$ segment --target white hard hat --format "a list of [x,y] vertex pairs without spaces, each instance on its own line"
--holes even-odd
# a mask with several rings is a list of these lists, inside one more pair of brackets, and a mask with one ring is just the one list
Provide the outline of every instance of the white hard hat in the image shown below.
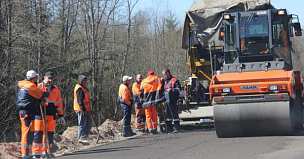
[[123,76],[123,82],[125,82],[127,80],[131,80],[133,78],[129,76]]
[[26,74],[26,77],[29,79],[35,77],[40,75],[33,70],[29,70]]

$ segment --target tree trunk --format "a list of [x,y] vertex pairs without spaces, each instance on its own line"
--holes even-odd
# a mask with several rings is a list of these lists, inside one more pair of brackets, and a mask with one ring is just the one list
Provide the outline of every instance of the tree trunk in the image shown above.
[[41,64],[41,22],[42,6],[42,0],[39,0],[38,9],[38,14],[36,16],[37,19],[38,17],[37,22],[37,49],[38,67],[37,69],[38,73],[42,73],[40,72]]
[[11,57],[13,52],[12,51],[12,4],[11,0],[8,0],[8,7],[7,24],[7,30],[8,34],[7,43],[7,60],[6,65],[7,63],[6,69],[7,75],[10,76],[11,66]]
[[65,60],[65,56],[66,52],[65,54],[66,48],[65,50],[66,42],[66,24],[67,18],[66,20],[67,16],[65,15],[66,5],[66,0],[62,0],[62,5],[61,20],[61,54],[60,54],[62,62],[63,61],[65,61],[64,58]]

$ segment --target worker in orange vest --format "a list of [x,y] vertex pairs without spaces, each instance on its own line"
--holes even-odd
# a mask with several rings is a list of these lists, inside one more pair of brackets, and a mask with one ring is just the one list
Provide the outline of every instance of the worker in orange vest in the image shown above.
[[[46,112],[42,112],[36,115],[35,118],[35,133],[33,145],[33,154],[35,154],[35,157],[38,158],[41,156],[43,158],[47,158],[51,157],[46,155],[50,155],[50,148],[52,148],[54,142],[53,141],[56,123],[56,113],[59,117],[58,122],[60,124],[65,124],[65,120],[63,117],[63,104],[61,94],[58,87],[55,85],[53,85],[54,75],[54,73],[50,71],[47,71],[44,76],[44,80],[40,83],[38,85],[39,89],[50,94],[48,98],[44,101],[41,103],[42,109],[42,111],[44,111],[44,107],[46,107]],[[47,133],[49,146],[46,151],[46,138],[44,126],[44,122],[42,117],[42,113],[47,116],[46,117]]]
[[133,97],[134,104],[135,110],[135,127],[136,131],[146,132],[145,131],[145,122],[146,120],[144,108],[142,107],[142,103],[140,101],[140,87],[142,80],[143,80],[142,75],[138,74],[136,77],[136,81],[134,82],[132,87]]
[[123,82],[120,86],[119,88],[119,92],[118,97],[119,95],[120,104],[123,110],[123,128],[122,133],[123,137],[127,137],[132,136],[137,134],[133,132],[131,128],[130,121],[131,123],[131,112],[133,101],[132,95],[130,90],[128,87],[131,81],[132,77],[127,76],[123,76]]
[[74,110],[76,113],[78,117],[78,141],[83,144],[90,144],[90,143],[87,139],[90,131],[92,127],[92,120],[91,120],[89,112],[90,112],[90,100],[89,95],[86,89],[85,88],[87,82],[87,78],[83,75],[79,75],[78,78],[78,82],[75,87],[74,90]]
[[141,100],[143,104],[142,105],[145,110],[146,119],[146,123],[148,128],[148,130],[151,135],[156,134],[157,134],[157,128],[158,124],[157,119],[157,111],[156,104],[162,103],[164,99],[163,92],[162,84],[159,78],[160,77],[156,75],[155,76],[153,71],[149,71],[148,73],[148,77],[147,77],[142,81],[141,85],[140,96],[140,100]]
[[21,122],[21,154],[23,159],[28,158],[32,158],[32,144],[34,136],[34,122],[35,116],[38,112],[40,109],[39,107],[41,99],[46,97],[50,94],[42,92],[37,86],[37,81],[39,74],[32,70],[29,70],[26,74],[26,79],[18,82],[19,89],[17,99],[17,106],[19,109],[19,115]]

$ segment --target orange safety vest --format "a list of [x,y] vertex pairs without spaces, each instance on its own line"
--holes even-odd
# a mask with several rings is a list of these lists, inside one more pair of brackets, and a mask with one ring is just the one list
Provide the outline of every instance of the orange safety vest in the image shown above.
[[83,87],[79,84],[78,83],[75,87],[74,92],[74,111],[81,111],[79,104],[78,105],[77,93],[76,93],[78,89],[82,89],[83,90],[85,94],[85,98],[83,100],[86,111],[90,111],[90,101],[88,93],[84,87]]
[[132,103],[132,98],[133,100],[130,89],[124,84],[121,84],[119,88],[119,95],[118,93],[119,97],[120,103],[128,105],[131,105]]
[[137,81],[133,83],[132,88],[133,97],[134,103],[139,103],[140,93],[140,83],[138,83]]
[[[61,94],[58,87],[52,84],[50,94],[45,103],[41,103],[42,106],[48,106],[47,109],[47,115],[56,115],[56,112],[59,115],[63,115],[63,104]],[[42,91],[46,92],[48,91],[46,86],[45,86],[43,82],[40,82],[38,86]],[[49,108],[49,107],[53,107],[54,108]]]

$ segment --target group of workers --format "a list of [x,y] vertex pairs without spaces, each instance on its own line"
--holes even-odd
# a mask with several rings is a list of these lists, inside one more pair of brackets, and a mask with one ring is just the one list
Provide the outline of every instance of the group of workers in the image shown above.
[[123,110],[123,131],[122,133],[125,138],[137,134],[132,131],[130,126],[132,105],[134,104],[135,110],[135,130],[138,131],[145,132],[146,128],[144,127],[146,126],[149,133],[152,135],[157,133],[158,120],[157,105],[164,102],[164,114],[166,129],[166,133],[176,133],[180,131],[180,119],[179,121],[177,102],[179,98],[179,94],[181,89],[181,85],[177,79],[171,75],[170,69],[164,69],[162,72],[164,78],[160,78],[157,74],[156,76],[153,71],[149,71],[145,79],[142,78],[142,75],[138,74],[136,77],[136,81],[133,83],[132,88],[133,96],[129,87],[132,77],[126,76],[123,77],[123,82],[119,88],[119,97],[121,106]]
[[[23,159],[42,158],[50,158],[51,156],[50,149],[54,146],[53,141],[56,123],[56,117],[59,124],[65,124],[65,120],[63,117],[63,104],[61,94],[59,88],[53,84],[54,77],[54,73],[50,71],[46,72],[41,83],[37,84],[39,74],[32,70],[29,70],[26,74],[26,79],[18,82],[19,91],[17,97],[17,106],[19,109],[19,115],[21,122],[21,154]],[[89,144],[87,138],[92,126],[92,120],[90,112],[90,100],[89,95],[85,88],[87,79],[84,75],[79,75],[77,84],[74,89],[74,110],[78,117],[78,142],[85,144]]]
[[[17,99],[17,106],[19,109],[19,115],[21,122],[21,150],[22,158],[38,158],[42,157],[44,158],[49,157],[46,152],[50,152],[50,149],[53,145],[53,139],[55,130],[56,122],[56,118],[59,117],[57,121],[61,124],[65,124],[65,120],[63,117],[63,105],[61,95],[59,90],[57,86],[53,85],[54,73],[49,71],[45,73],[43,81],[37,85],[38,75],[34,70],[29,70],[26,75],[26,79],[18,82],[19,89]],[[45,128],[48,131],[45,134]]]
[[[42,82],[37,84],[39,74],[33,70],[29,70],[26,74],[26,79],[19,81],[18,84],[19,89],[17,97],[17,106],[19,109],[19,115],[21,122],[21,154],[23,159],[40,158],[51,158],[50,150],[54,145],[53,141],[56,123],[61,124],[65,124],[65,120],[63,117],[63,104],[61,94],[59,88],[53,84],[54,78],[54,73],[50,71],[46,72]],[[134,104],[136,115],[135,126],[136,132],[145,132],[146,128],[150,134],[156,134],[158,125],[157,116],[157,104],[165,102],[165,121],[168,133],[172,132],[174,133],[179,132],[179,121],[177,103],[181,87],[179,81],[172,76],[169,69],[162,70],[164,78],[161,78],[152,71],[148,71],[148,75],[144,80],[141,74],[136,76],[136,80],[132,86],[132,93],[129,87],[132,77],[124,76],[123,81],[119,88],[119,97],[121,106],[123,109],[123,127],[122,136],[127,137],[137,134],[132,131],[130,123],[131,121],[131,113],[132,105]],[[83,144],[89,144],[88,137],[92,127],[92,116],[90,113],[90,99],[88,91],[86,90],[87,78],[83,75],[79,75],[77,84],[74,89],[74,100],[73,104],[75,113],[78,117],[78,141]],[[174,130],[172,123],[174,123]]]

